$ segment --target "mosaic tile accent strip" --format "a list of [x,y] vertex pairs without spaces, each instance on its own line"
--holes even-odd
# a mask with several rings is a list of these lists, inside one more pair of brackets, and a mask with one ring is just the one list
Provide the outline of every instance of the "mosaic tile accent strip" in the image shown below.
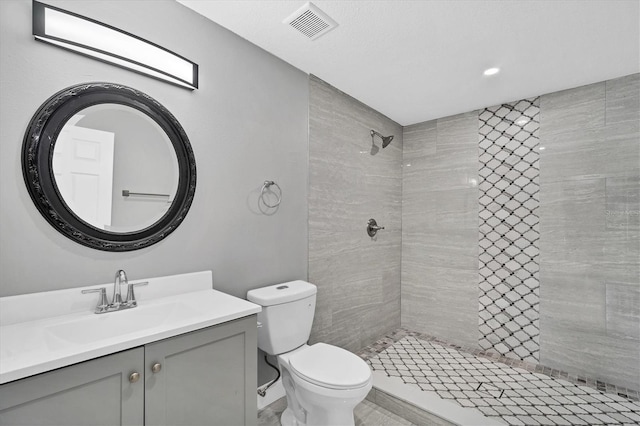
[[358,355],[365,360],[375,357],[400,340],[408,336],[431,342],[472,355],[492,360],[516,368],[526,370],[533,373],[543,374],[549,377],[561,379],[570,383],[582,386],[587,386],[600,391],[617,395],[626,399],[636,401],[640,401],[640,390],[621,387],[609,383],[603,382],[592,377],[580,376],[572,374],[559,370],[550,368],[537,363],[533,363],[506,357],[491,351],[487,351],[473,347],[463,346],[451,343],[434,336],[419,332],[412,331],[404,328],[400,328],[392,331],[368,346],[359,351]]
[[397,377],[409,386],[415,387],[417,391],[435,392],[440,398],[452,401],[461,406],[475,408],[488,417],[497,418],[511,425],[569,425],[638,424],[640,420],[640,404],[622,396],[602,392],[587,386],[576,385],[561,379],[557,379],[465,353],[456,349],[407,335],[367,361],[374,371],[384,371],[388,376]]
[[532,362],[539,361],[539,315],[538,244],[539,236],[538,223],[539,165],[538,161],[539,97],[484,109],[479,115],[479,221],[479,289],[479,346],[486,350],[493,350],[502,355]]

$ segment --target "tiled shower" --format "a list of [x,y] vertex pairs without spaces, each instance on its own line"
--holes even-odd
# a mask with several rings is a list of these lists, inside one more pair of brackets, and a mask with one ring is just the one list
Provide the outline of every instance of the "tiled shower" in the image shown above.
[[[327,341],[356,351],[400,326],[461,346],[476,348],[555,370],[637,391],[640,386],[640,119],[640,74],[633,75],[403,127],[313,76],[310,83],[310,162],[309,279],[319,286],[318,309],[312,339]],[[391,145],[372,154],[369,129],[396,136]],[[366,221],[372,216],[385,228],[374,241],[365,234]]]
[[479,345],[482,349],[495,351],[500,354],[535,363],[539,361],[539,215],[539,98],[521,100],[512,104],[504,104],[479,111],[479,257]]

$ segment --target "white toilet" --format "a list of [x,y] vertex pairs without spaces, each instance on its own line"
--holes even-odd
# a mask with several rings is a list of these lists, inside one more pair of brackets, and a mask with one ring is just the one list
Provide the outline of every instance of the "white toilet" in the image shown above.
[[349,351],[330,345],[322,343],[307,345],[314,316],[316,301],[316,286],[304,281],[294,281],[252,290],[247,293],[247,300],[263,306],[262,312],[258,314],[258,321],[261,325],[258,331],[258,347],[268,354],[277,355],[287,399],[287,407],[281,418],[282,426],[325,426],[354,425],[353,409],[366,397],[372,386],[372,373],[365,361]]

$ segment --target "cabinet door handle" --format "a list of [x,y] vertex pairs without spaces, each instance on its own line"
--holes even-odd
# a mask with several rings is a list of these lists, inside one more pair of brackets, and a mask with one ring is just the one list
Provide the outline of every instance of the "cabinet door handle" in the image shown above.
[[157,373],[160,372],[162,367],[160,363],[156,363],[152,365],[151,370],[153,373]]
[[140,380],[140,375],[138,372],[134,372],[130,374],[129,379],[130,383],[135,383]]

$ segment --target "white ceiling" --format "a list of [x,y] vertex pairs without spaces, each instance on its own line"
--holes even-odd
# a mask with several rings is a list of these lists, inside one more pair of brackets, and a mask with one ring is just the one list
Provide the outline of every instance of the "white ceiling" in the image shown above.
[[[338,27],[313,42],[281,22],[304,4],[305,0],[260,1],[178,0],[183,4],[307,73],[313,74],[391,118],[402,125],[406,125],[630,74],[640,72],[640,0],[454,0],[338,1],[314,0],[314,4],[338,22]],[[483,77],[483,69],[500,66],[502,72],[492,77]]]

